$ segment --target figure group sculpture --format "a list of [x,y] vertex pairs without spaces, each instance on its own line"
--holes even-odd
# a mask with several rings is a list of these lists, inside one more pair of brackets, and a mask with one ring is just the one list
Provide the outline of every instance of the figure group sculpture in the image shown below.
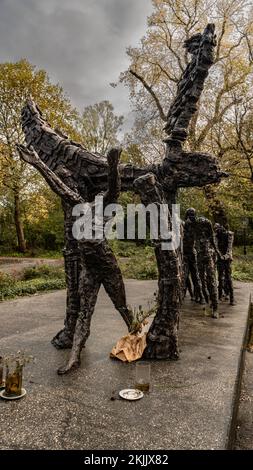
[[[208,304],[210,300],[213,318],[218,318],[218,299],[230,297],[230,304],[234,306],[234,299],[231,267],[232,259],[233,233],[220,224],[216,223],[213,230],[211,221],[204,217],[198,217],[194,208],[190,208],[186,211],[184,227],[183,251],[184,255],[184,294],[188,289],[192,300],[204,304]],[[218,286],[216,278],[216,270],[218,270]]]
[[[68,363],[59,370],[59,374],[67,373],[80,364],[80,353],[89,335],[91,318],[94,310],[101,283],[130,330],[132,321],[131,311],[127,308],[123,279],[116,260],[105,239],[88,241],[76,240],[73,236],[72,230],[74,219],[72,213],[74,205],[87,202],[92,204],[96,195],[102,192],[105,203],[116,201],[120,191],[133,190],[139,194],[144,205],[166,203],[170,209],[176,200],[178,188],[195,186],[200,187],[219,182],[227,175],[221,171],[215,157],[205,153],[183,151],[183,144],[187,137],[187,129],[197,106],[209,69],[213,62],[213,53],[216,42],[213,24],[208,24],[203,33],[195,35],[183,44],[191,58],[178,84],[177,94],[169,109],[165,130],[168,136],[164,141],[166,146],[165,156],[162,162],[141,168],[130,165],[119,164],[120,150],[112,149],[108,154],[107,159],[103,156],[89,152],[81,145],[63,136],[61,132],[52,129],[34,102],[30,99],[22,111],[22,126],[25,136],[27,147],[18,146],[20,156],[40,172],[53,190],[61,197],[64,214],[65,232],[65,242],[64,255],[67,286],[67,308],[64,328],[53,337],[52,344],[57,348],[72,348]],[[161,245],[164,240],[160,237],[155,243],[155,251],[158,267],[158,289],[157,311],[147,334],[147,346],[144,352],[145,358],[160,359],[175,359],[179,358],[178,337],[178,329],[180,305],[183,296],[184,286],[182,255],[179,249],[162,250]],[[210,296],[214,313],[217,309],[217,291],[214,287],[209,268],[212,263],[209,251],[212,244],[209,224],[205,219],[197,224],[192,234],[190,224],[187,219],[184,227],[188,230],[189,250],[184,249],[184,259],[194,283],[195,296],[201,303],[208,300],[206,296]],[[200,266],[208,283],[207,287],[200,282],[196,263]],[[221,264],[220,277],[229,272],[229,262],[225,267]],[[168,223],[171,227],[171,214],[169,209],[168,215]],[[222,284],[222,289],[230,288],[227,282]],[[218,246],[223,243],[217,234]],[[199,244],[199,248],[194,246],[195,242]],[[191,241],[193,235],[193,246]]]

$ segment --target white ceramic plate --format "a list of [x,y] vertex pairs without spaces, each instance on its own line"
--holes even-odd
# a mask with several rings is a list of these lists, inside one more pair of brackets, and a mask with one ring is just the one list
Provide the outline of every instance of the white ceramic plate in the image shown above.
[[5,390],[2,390],[0,393],[0,397],[7,400],[13,400],[21,398],[26,395],[26,391],[23,387],[21,390],[21,394],[17,396],[6,396],[5,394]]
[[135,389],[124,389],[119,392],[119,395],[124,399],[132,401],[133,400],[137,400],[143,398],[144,395],[142,391]]

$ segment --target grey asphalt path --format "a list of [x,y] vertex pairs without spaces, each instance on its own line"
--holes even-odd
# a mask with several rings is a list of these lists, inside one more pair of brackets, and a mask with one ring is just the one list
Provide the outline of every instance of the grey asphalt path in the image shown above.
[[[65,305],[65,291],[60,291],[0,303],[0,354],[24,350],[36,357],[36,363],[28,366],[25,372],[24,384],[28,395],[19,401],[11,402],[0,400],[0,449],[222,449],[226,448],[230,429],[241,349],[246,326],[250,284],[236,282],[235,291],[238,306],[232,307],[223,302],[220,307],[221,318],[217,320],[205,316],[202,307],[187,300],[184,305],[180,327],[180,342],[181,356],[179,361],[157,361],[151,363],[152,386],[150,393],[137,403],[111,399],[119,389],[135,385],[135,364],[125,364],[109,358],[110,351],[115,343],[126,331],[123,322],[103,290],[101,290],[92,325],[92,333],[82,354],[82,367],[76,372],[67,376],[57,376],[56,371],[66,360],[69,351],[58,351],[50,344],[50,340],[63,324]],[[156,281],[126,280],[128,300],[131,305],[146,304],[156,289]]]

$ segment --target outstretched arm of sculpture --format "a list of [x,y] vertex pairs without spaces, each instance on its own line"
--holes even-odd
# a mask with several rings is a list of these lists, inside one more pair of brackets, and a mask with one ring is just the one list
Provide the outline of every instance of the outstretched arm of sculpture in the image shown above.
[[[22,126],[28,147],[32,144],[34,148],[38,153],[40,158],[51,170],[55,172],[59,166],[63,165],[69,170],[73,177],[80,187],[86,186],[90,199],[100,192],[107,190],[108,164],[103,156],[89,152],[81,145],[69,139],[53,129],[47,121],[43,118],[41,113],[34,101],[30,99],[27,103],[22,112]],[[162,165],[150,165],[144,168],[138,168],[131,165],[120,164],[119,169],[121,180],[121,191],[133,190],[133,181],[137,178],[151,172],[157,176],[158,182],[166,178],[166,186],[172,187],[202,186],[206,184],[218,183],[225,174],[220,171],[218,161],[213,157],[207,154],[199,153],[187,153],[180,151],[179,158],[174,159],[167,156]]]
[[47,167],[33,148],[29,149],[23,145],[17,143],[17,149],[21,158],[26,162],[30,164],[40,172],[51,188],[52,190],[68,203],[78,204],[84,202],[81,196],[76,192],[71,189],[52,171]]
[[215,252],[217,253],[218,257],[218,259],[223,259],[223,255],[221,253],[219,249],[219,244],[217,235],[215,231],[213,233],[213,241],[215,248]]
[[[40,159],[53,171],[57,171],[58,166],[64,165],[72,174],[73,177],[81,186],[86,185],[91,200],[97,193],[107,190],[108,165],[105,156],[96,153],[90,152],[79,143],[73,141],[57,129],[53,129],[50,125],[44,118],[40,110],[34,101],[30,98],[27,102],[22,111],[22,128],[25,135],[26,142],[28,146],[33,145],[34,149],[38,152]],[[133,180],[148,171],[144,168],[137,168],[129,164],[121,164],[119,167],[122,183],[122,190],[127,190],[132,189]]]
[[210,243],[212,247],[219,257],[221,256],[220,250],[219,249],[217,245],[215,240],[215,236],[212,224],[209,220],[209,237]]

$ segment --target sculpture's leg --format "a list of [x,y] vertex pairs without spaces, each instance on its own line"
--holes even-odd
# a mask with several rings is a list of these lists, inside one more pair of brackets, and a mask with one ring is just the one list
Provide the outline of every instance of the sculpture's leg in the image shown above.
[[118,310],[127,326],[128,329],[130,332],[133,320],[133,316],[131,312],[127,307],[126,300],[126,296],[124,283],[121,271],[116,260],[115,256],[107,244],[107,243],[100,244],[99,253],[101,264],[101,271],[103,275],[102,280],[103,285],[106,291],[113,303],[116,309]]
[[218,296],[219,300],[221,300],[223,295],[223,291],[225,291],[225,287],[224,282],[225,282],[224,275],[224,263],[222,260],[218,260],[217,264],[218,278]]
[[218,312],[218,291],[216,277],[215,267],[212,255],[210,254],[206,259],[206,265],[207,283],[210,296],[212,310],[212,314],[213,318],[217,318],[219,317]]
[[155,317],[150,327],[147,337],[147,346],[144,352],[144,357],[150,359],[178,359],[179,356],[178,341],[179,310],[180,306],[180,295],[181,279],[178,261],[178,257],[176,253],[172,251],[163,251],[157,247],[156,254],[159,272],[159,278],[158,309]]
[[79,250],[66,250],[64,253],[65,270],[66,278],[67,290],[66,311],[66,315],[64,323],[64,328],[58,332],[56,336],[51,341],[54,346],[59,349],[70,348],[72,347],[73,338],[74,334],[77,317],[80,309],[80,299],[78,287],[79,282],[80,270],[80,257]]
[[188,276],[186,283],[186,290],[188,290],[192,301],[194,301],[194,293],[192,283],[190,277]]
[[232,277],[232,270],[231,261],[229,260],[228,259],[225,263],[225,279],[229,296],[230,298],[230,305],[235,305],[234,296],[233,284]]
[[92,315],[94,311],[100,286],[101,284],[98,274],[93,270],[87,269],[86,265],[83,265],[79,283],[80,299],[80,310],[76,322],[74,335],[72,349],[68,361],[66,365],[58,369],[58,374],[61,375],[65,374],[75,369],[80,366],[80,358],[81,352],[90,334],[90,326]]
[[189,290],[191,290],[191,283],[189,279],[189,267],[188,256],[185,255],[183,258],[183,279],[184,283],[183,288],[183,299],[186,295],[187,291],[188,290],[192,300],[193,298],[193,293]]
[[189,268],[194,287],[195,296],[195,300],[200,302],[202,304],[206,303],[205,302],[204,295],[203,295],[201,283],[198,269],[196,256],[193,253],[191,257],[189,260]]
[[207,304],[209,301],[209,297],[207,285],[207,284],[206,263],[204,257],[200,256],[202,255],[200,253],[198,256],[198,270],[201,282],[202,291],[204,298]]
[[105,241],[96,244],[94,243],[87,243],[85,249],[85,253],[82,257],[82,268],[79,283],[80,309],[76,323],[72,349],[70,355],[67,365],[58,370],[59,375],[65,374],[76,368],[80,365],[80,355],[83,348],[90,333],[90,325],[100,287],[102,283],[115,306],[122,316],[129,329],[132,323],[132,313],[127,309],[125,291],[122,275],[117,263],[115,256]]

